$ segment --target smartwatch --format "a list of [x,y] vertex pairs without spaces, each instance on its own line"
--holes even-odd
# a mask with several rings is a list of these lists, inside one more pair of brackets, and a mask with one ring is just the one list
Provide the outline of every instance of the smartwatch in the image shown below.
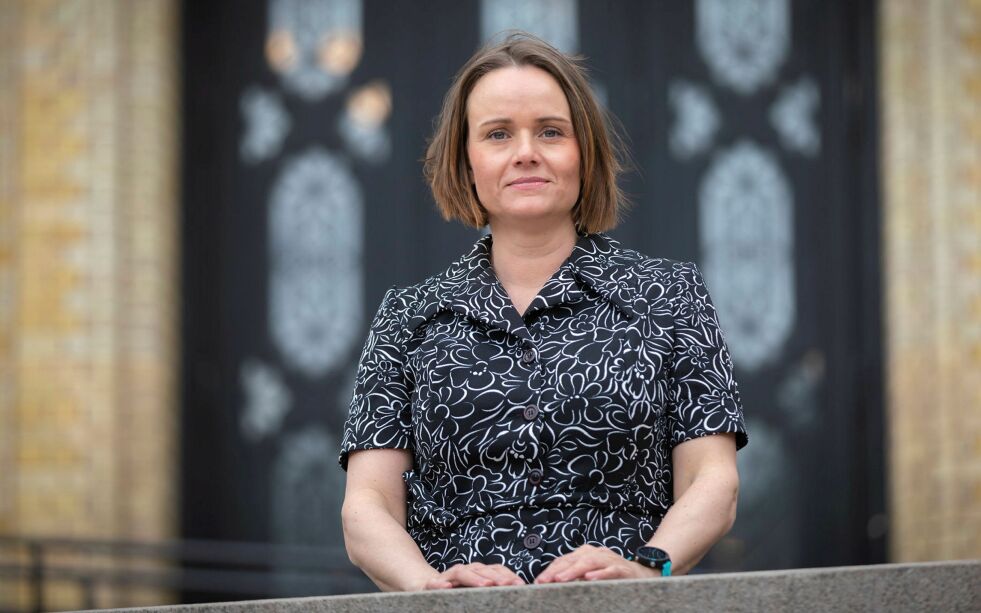
[[655,547],[645,546],[638,549],[635,555],[627,556],[626,559],[654,569],[660,570],[663,577],[667,577],[671,576],[671,562],[670,557],[666,551]]

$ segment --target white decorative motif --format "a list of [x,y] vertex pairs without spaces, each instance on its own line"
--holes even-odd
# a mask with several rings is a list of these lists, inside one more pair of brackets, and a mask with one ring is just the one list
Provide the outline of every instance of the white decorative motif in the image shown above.
[[533,2],[526,0],[481,0],[480,9],[481,37],[485,42],[504,30],[519,29],[531,33],[547,41],[558,49],[568,53],[577,51],[579,45],[578,0],[537,0]]
[[241,365],[240,378],[245,398],[245,404],[240,417],[240,426],[243,436],[248,440],[255,442],[278,432],[285,416],[290,411],[291,395],[280,375],[275,369],[256,360],[249,359]]
[[386,82],[380,80],[368,84],[358,89],[349,96],[345,112],[338,117],[338,130],[348,150],[368,162],[377,163],[385,161],[391,154],[391,139],[385,127],[385,123],[392,110],[392,101],[391,90]]
[[711,147],[713,139],[720,125],[720,116],[706,88],[684,81],[674,81],[669,87],[669,101],[674,110],[675,120],[669,139],[670,148],[676,158],[684,160],[704,152]]
[[696,6],[696,39],[697,45],[715,80],[743,95],[752,94],[760,87],[773,81],[789,50],[790,26],[789,8],[787,0],[698,0]]
[[344,489],[343,473],[337,465],[336,454],[341,442],[319,427],[311,427],[284,437],[273,468],[271,489],[273,541],[280,544],[333,545],[344,542],[340,527],[341,493]]
[[387,131],[383,128],[373,128],[352,120],[347,114],[340,116],[338,120],[338,130],[348,150],[365,161],[376,164],[386,161],[391,156],[391,139]]
[[309,101],[316,101],[341,88],[361,58],[363,47],[361,0],[270,0],[268,6],[268,34],[266,44],[267,59],[271,67],[280,74],[283,84],[289,91]]
[[284,140],[291,127],[291,121],[277,93],[263,91],[260,87],[252,86],[242,94],[239,105],[242,113],[245,129],[240,146],[240,156],[244,162],[252,164],[266,160],[279,154]]
[[812,157],[820,152],[820,136],[814,116],[819,105],[820,96],[817,84],[810,77],[801,77],[797,83],[783,88],[770,110],[770,121],[777,133],[783,146],[787,149]]
[[311,377],[322,376],[343,361],[359,334],[362,315],[361,258],[362,248],[363,198],[358,184],[344,163],[337,157],[318,147],[286,162],[272,190],[270,208],[270,327],[274,341],[288,364]]
[[792,330],[795,317],[793,246],[793,200],[791,188],[773,155],[751,142],[743,141],[715,157],[702,182],[699,195],[699,232],[704,255],[704,276],[711,292],[736,365],[749,370],[755,370],[777,358],[780,349]]

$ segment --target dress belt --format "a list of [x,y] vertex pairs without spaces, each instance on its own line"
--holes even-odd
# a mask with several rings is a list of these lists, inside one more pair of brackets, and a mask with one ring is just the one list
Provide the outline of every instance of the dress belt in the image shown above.
[[[408,470],[402,475],[407,487],[407,507],[410,528],[414,527],[424,532],[442,534],[452,529],[465,519],[491,513],[508,512],[529,505],[529,501],[523,500],[501,505],[494,508],[475,508],[467,512],[455,511],[439,503],[425,485],[415,470]],[[576,507],[580,505],[593,507],[607,511],[619,511],[662,518],[668,509],[654,511],[629,494],[618,496],[611,500],[609,496],[598,497],[596,492],[570,492],[570,496],[582,499],[573,503]],[[571,500],[567,499],[560,504],[555,504],[556,507],[567,508]],[[540,508],[547,508],[553,505],[546,504]],[[635,489],[632,494],[637,494]]]
[[461,517],[444,506],[439,505],[427,490],[415,470],[410,470],[403,473],[403,478],[406,484],[409,496],[408,505],[409,517],[412,525],[422,527],[429,531],[442,532],[452,528],[460,521]]

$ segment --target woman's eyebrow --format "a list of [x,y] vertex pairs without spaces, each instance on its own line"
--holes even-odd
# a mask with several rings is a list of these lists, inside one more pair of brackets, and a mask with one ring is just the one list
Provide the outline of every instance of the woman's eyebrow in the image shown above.
[[539,117],[537,120],[538,123],[557,122],[562,122],[571,124],[571,121],[569,119],[559,116],[547,116],[543,117]]
[[[571,124],[570,120],[566,118],[558,116],[544,116],[536,119],[536,123],[561,122]],[[482,122],[477,126],[480,127],[490,124],[509,124],[514,122],[510,119],[505,117],[498,117],[489,119]]]
[[481,127],[485,125],[492,124],[507,124],[513,122],[507,118],[500,117],[498,118],[494,118],[486,120],[480,123],[478,127]]

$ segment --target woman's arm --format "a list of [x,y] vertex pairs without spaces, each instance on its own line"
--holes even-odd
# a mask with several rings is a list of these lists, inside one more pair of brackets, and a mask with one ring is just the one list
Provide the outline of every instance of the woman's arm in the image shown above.
[[[735,434],[718,434],[701,437],[678,444],[672,452],[675,502],[666,514],[648,545],[661,548],[671,556],[673,574],[686,574],[731,527],[735,518],[738,489],[737,475]],[[536,579],[536,584],[582,580],[657,577],[660,572],[625,559],[610,549],[587,544],[553,561]]]
[[440,574],[427,563],[418,547],[406,531],[406,496],[402,473],[412,467],[411,451],[400,449],[372,449],[352,452],[348,458],[346,491],[342,511],[342,519],[346,549],[351,562],[363,570],[379,588],[385,591],[409,591],[470,586],[519,585],[524,583],[512,571],[500,565],[458,564]]
[[352,452],[349,457],[346,488],[342,511],[342,519],[346,549],[351,562],[360,568],[384,591],[422,590],[426,583],[439,574],[425,560],[416,544],[406,531],[406,496],[402,473],[411,468],[412,456],[410,451],[402,449],[374,449]]
[[649,545],[665,550],[672,559],[672,574],[686,574],[731,528],[736,516],[739,481],[736,460],[735,434],[717,434],[701,437],[678,444],[672,454],[675,501],[664,517]]

